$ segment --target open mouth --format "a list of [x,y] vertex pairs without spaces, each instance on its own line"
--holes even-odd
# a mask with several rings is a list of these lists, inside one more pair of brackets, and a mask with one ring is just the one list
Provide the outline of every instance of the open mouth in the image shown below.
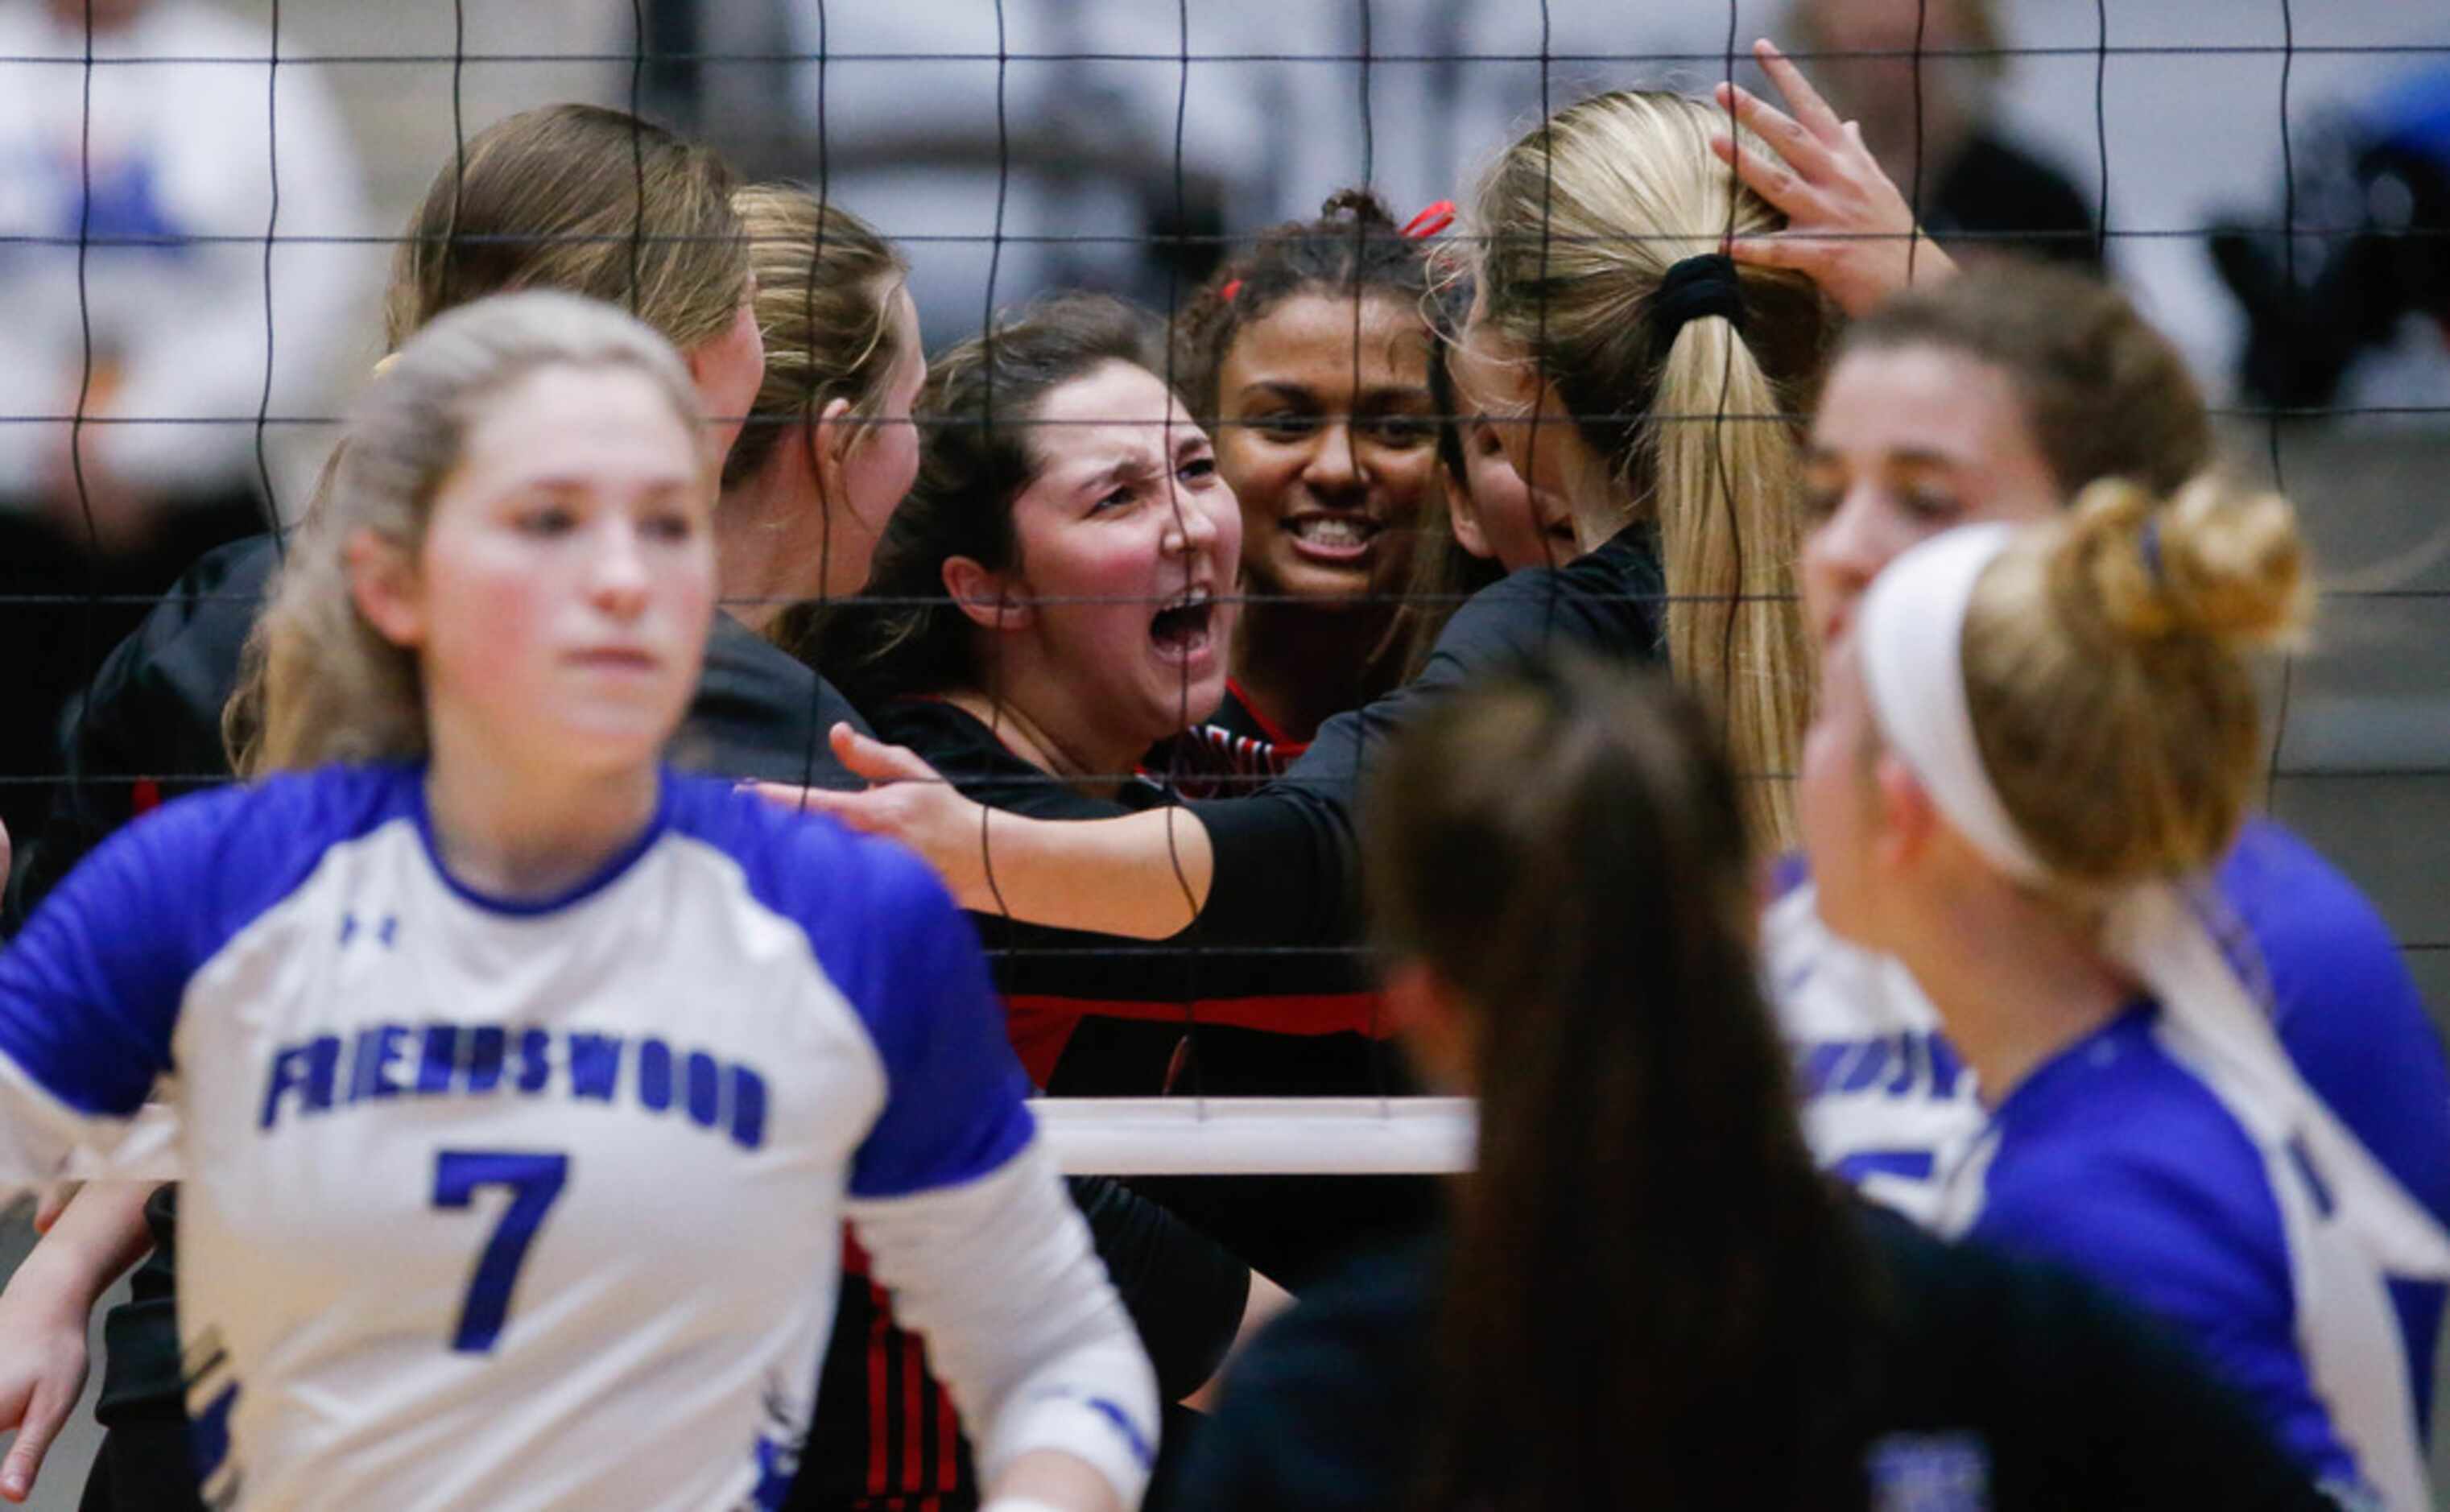
[[1177,657],[1190,657],[1206,649],[1210,643],[1216,606],[1212,592],[1205,589],[1189,590],[1182,599],[1152,615],[1150,637],[1160,651]]
[[1351,561],[1365,557],[1384,526],[1365,515],[1349,514],[1308,514],[1286,518],[1283,527],[1302,554],[1331,561]]

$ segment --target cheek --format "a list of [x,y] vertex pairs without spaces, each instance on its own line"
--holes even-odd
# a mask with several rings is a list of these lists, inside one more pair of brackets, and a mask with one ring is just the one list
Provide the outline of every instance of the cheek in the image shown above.
[[473,690],[515,683],[531,654],[543,648],[543,632],[556,590],[551,562],[537,562],[497,539],[436,536],[429,541],[423,566],[427,637],[422,655],[424,675],[437,688]]
[[1301,458],[1297,451],[1267,441],[1252,432],[1230,423],[1224,426],[1215,449],[1218,474],[1238,502],[1239,513],[1255,523],[1274,519],[1283,509],[1286,492],[1299,473]]
[[880,530],[909,491],[916,478],[921,461],[915,428],[905,423],[890,423],[869,434],[869,440],[855,453],[847,480],[853,513],[872,528]]

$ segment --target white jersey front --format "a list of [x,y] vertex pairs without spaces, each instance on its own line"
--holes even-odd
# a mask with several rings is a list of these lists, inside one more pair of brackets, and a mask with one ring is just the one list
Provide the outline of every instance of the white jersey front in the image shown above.
[[[180,1127],[181,1323],[207,1496],[247,1505],[702,1507],[776,1504],[809,1414],[847,1208],[885,1279],[915,1288],[914,1316],[985,1280],[943,1231],[962,1202],[988,1204],[1007,1251],[1054,1245],[1057,1271],[1087,1284],[1030,1304],[1110,1339],[1119,1316],[1034,1140],[1019,1073],[971,931],[914,857],[692,780],[667,777],[658,817],[634,847],[573,894],[535,907],[492,901],[460,889],[435,862],[415,768],[336,768],[172,804],[95,853],[0,960],[0,1057],[10,1174],[31,1180],[57,1170],[75,1143],[107,1144],[162,1075]],[[1129,1367],[1074,1382],[1036,1375],[1027,1415],[1068,1392],[1072,1419],[1040,1439],[1119,1464],[1126,1490],[1155,1434]],[[965,1408],[1009,1408],[999,1381],[974,1382]],[[990,1325],[958,1299],[932,1308],[950,1328]],[[998,1346],[966,1338],[949,1352],[975,1365]]]
[[1838,940],[1818,918],[1815,886],[1807,881],[1792,887],[1771,906],[1763,921],[1763,947],[1773,1003],[1794,1057],[1803,1130],[1816,1159],[1870,1196],[1927,1225],[1935,1220],[1944,1177],[1983,1131],[1987,1116],[1975,1094],[1974,1077],[1945,1037],[1936,1012],[1901,963]]

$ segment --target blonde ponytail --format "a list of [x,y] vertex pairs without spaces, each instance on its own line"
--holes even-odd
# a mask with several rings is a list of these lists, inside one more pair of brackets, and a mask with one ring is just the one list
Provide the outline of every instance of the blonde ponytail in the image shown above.
[[2086,488],[2068,516],[2014,546],[1986,572],[1968,609],[1962,641],[1968,701],[1983,763],[2003,804],[2046,866],[2081,891],[2190,872],[2218,859],[2233,842],[2261,771],[2261,724],[2249,652],[2298,638],[2312,604],[2304,550],[2290,505],[2275,494],[2239,492],[2211,476],[2191,481],[2167,501],[2123,479]]
[[1746,812],[1760,845],[1784,849],[1795,843],[1790,789],[1811,690],[1812,658],[1794,594],[1799,459],[1798,426],[1834,337],[1834,320],[1809,281],[1796,274],[1733,267],[1743,325],[1715,314],[1678,322],[1654,320],[1651,308],[1679,262],[1716,253],[1723,234],[1776,231],[1783,220],[1712,157],[1709,137],[1729,127],[1723,109],[1674,94],[1619,91],[1575,104],[1511,145],[1484,177],[1474,209],[1483,246],[1476,267],[1481,320],[1531,357],[1572,416],[1579,435],[1606,462],[1623,514],[1657,522],[1667,591],[1666,641],[1673,671],[1718,717],[1746,790]]
[[1793,844],[1791,788],[1809,709],[1811,652],[1791,583],[1800,545],[1794,488],[1799,468],[1799,446],[1787,425],[1760,418],[1780,414],[1781,397],[1739,332],[1723,318],[1689,320],[1675,337],[1661,371],[1647,436],[1669,599],[1666,635],[1676,674],[1723,723],[1726,745],[1744,782],[1745,809],[1760,844]]

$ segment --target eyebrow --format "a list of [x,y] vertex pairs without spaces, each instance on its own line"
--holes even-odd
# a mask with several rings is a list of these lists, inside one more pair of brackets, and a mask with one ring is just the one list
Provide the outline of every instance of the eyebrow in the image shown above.
[[[1959,468],[1974,465],[1971,461],[1931,448],[1916,447],[1891,450],[1881,453],[1879,459],[1884,465],[1902,465],[1924,467]],[[1811,463],[1842,460],[1843,454],[1840,449],[1813,443],[1806,449],[1806,462]]]

